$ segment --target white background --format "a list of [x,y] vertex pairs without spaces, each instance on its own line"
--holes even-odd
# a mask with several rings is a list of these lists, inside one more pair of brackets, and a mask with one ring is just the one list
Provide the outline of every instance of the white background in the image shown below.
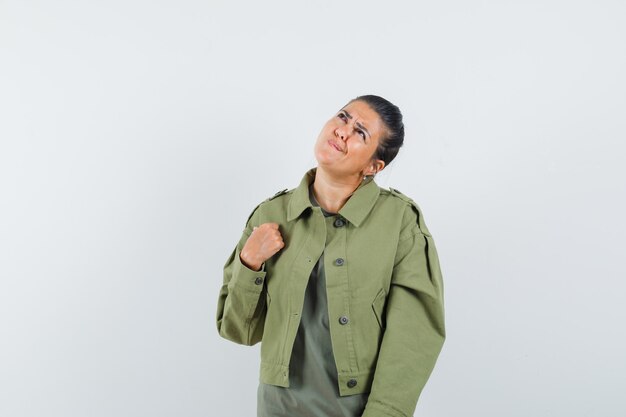
[[621,417],[626,415],[625,257],[626,157],[626,4],[622,1],[442,1],[419,2],[315,1],[0,1],[0,416],[129,416],[255,416],[260,346],[241,347],[218,337],[215,318],[223,264],[239,238],[247,217],[256,205],[279,190],[296,187],[305,171],[314,166],[313,145],[322,124],[350,99],[361,94],[380,94],[400,106],[405,116],[406,142],[397,159],[376,178],[380,186],[397,188],[419,203],[439,249],[446,291],[447,341],[418,405],[415,416],[516,417]]

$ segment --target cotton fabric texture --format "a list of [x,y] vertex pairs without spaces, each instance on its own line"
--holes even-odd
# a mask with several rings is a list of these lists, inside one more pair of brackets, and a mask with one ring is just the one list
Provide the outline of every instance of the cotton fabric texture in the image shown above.
[[[305,174],[297,188],[280,192],[258,205],[249,216],[239,241],[224,265],[224,281],[219,293],[216,321],[218,332],[224,338],[243,345],[261,344],[260,382],[286,388],[290,387],[290,371],[292,352],[301,320],[307,287],[312,270],[323,253],[330,335],[333,356],[337,372],[337,389],[341,397],[365,393],[369,394],[363,417],[412,417],[418,399],[435,365],[445,339],[443,284],[436,247],[420,210],[414,201],[393,188],[387,190],[378,186],[372,178],[363,181],[340,210],[334,223],[334,238],[327,242],[326,216],[309,201],[308,188],[315,178],[316,167]],[[239,255],[254,227],[267,222],[277,222],[286,247],[264,263],[260,271],[253,271],[242,264]]]
[[[290,388],[286,388],[260,382],[257,393],[257,417],[285,417],[304,416],[327,417],[360,417],[366,405],[368,394],[364,393],[340,397],[337,380],[337,369],[334,360],[330,333],[324,264],[324,253],[322,253],[311,272],[305,294],[300,323],[292,351],[289,375]],[[326,223],[326,245],[332,244],[333,240],[340,236],[334,224],[338,217],[337,213],[330,213],[321,208]],[[314,207],[319,206],[309,185],[309,198]]]

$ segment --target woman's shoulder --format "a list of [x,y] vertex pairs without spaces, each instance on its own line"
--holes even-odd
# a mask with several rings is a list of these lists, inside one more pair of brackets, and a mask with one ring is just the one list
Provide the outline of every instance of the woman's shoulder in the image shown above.
[[294,192],[295,188],[290,189],[286,188],[279,191],[274,194],[270,197],[267,198],[260,203],[259,206],[266,205],[275,205],[279,206],[286,201],[286,199]]
[[384,198],[390,202],[392,204],[402,209],[412,206],[418,207],[414,200],[410,197],[401,192],[397,189],[392,187],[386,188],[379,187],[380,192],[380,196]]
[[277,221],[281,214],[282,213],[286,213],[287,201],[288,196],[292,194],[295,188],[289,189],[286,188],[279,191],[257,204],[253,209],[249,215],[247,221],[249,221],[255,214],[264,218],[259,220],[261,224],[271,218],[271,221]]
[[386,197],[387,201],[396,206],[397,210],[402,213],[403,222],[406,226],[415,225],[423,234],[430,235],[425,223],[423,214],[421,208],[412,198],[395,188],[391,187],[387,189],[380,187],[380,195]]
[[414,200],[411,199],[411,198],[401,192],[397,189],[392,187],[390,187],[387,189],[379,186],[380,191],[381,195],[387,195],[400,199],[400,200],[408,203]]

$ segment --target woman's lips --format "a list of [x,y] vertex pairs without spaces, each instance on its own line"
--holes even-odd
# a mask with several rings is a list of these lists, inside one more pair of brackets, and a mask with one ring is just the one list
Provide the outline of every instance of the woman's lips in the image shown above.
[[332,147],[338,151],[343,153],[343,150],[334,142],[330,140],[329,139],[329,143],[331,146]]

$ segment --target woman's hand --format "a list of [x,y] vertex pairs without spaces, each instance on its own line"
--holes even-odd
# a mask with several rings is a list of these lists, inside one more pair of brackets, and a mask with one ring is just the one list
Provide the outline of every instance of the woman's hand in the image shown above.
[[285,246],[280,232],[278,223],[264,223],[253,228],[252,234],[248,238],[240,254],[240,258],[243,264],[249,268],[256,271],[260,270],[263,263]]

